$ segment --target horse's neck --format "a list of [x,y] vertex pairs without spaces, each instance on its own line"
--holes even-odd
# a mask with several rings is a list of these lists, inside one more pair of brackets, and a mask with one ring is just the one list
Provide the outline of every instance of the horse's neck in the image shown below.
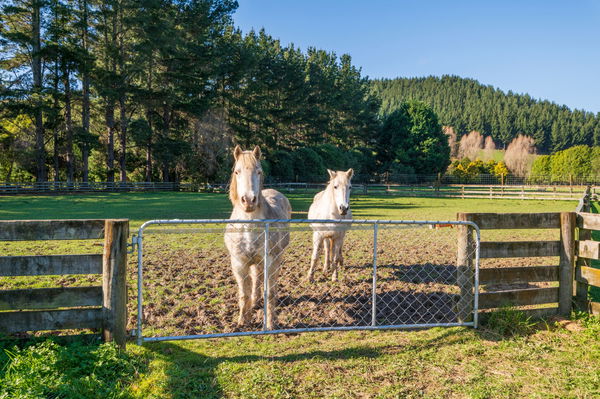
[[333,216],[340,216],[338,210],[337,212],[337,208],[334,195],[334,189],[332,184],[328,184],[328,185],[322,198],[323,203],[325,204],[324,207],[326,207],[327,211]]

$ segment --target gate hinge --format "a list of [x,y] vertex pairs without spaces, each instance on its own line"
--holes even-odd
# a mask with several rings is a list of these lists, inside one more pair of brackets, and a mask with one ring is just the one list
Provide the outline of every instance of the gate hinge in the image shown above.
[[137,235],[133,235],[130,243],[127,244],[128,249],[127,253],[130,254],[134,253],[137,250],[138,246],[138,237]]

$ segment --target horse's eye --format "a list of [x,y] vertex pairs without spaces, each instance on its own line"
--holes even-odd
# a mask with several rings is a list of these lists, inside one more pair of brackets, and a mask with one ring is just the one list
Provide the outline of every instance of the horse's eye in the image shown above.
[[239,170],[235,170],[235,174],[238,175],[239,175]]
[[334,189],[338,189],[338,186],[336,185],[335,184]]
[[352,186],[349,186],[349,189],[352,189]]
[[261,175],[262,174],[262,170],[258,170],[257,173],[257,174]]

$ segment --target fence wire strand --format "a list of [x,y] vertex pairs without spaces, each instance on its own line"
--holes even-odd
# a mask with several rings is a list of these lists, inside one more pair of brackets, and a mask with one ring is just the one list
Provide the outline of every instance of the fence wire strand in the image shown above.
[[[457,249],[456,228],[462,222],[417,222],[355,221],[351,223],[295,221],[259,221],[240,223],[210,220],[199,223],[172,221],[152,222],[140,228],[138,244],[143,239],[143,251],[140,255],[139,309],[142,315],[138,329],[138,341],[255,334],[282,331],[319,331],[325,329],[345,329],[458,325],[474,325],[476,298],[477,246],[468,249],[473,266],[465,268],[457,266]],[[312,281],[309,277],[314,237],[318,234],[327,235],[331,231],[343,232],[343,247],[336,253],[336,244],[332,241],[327,259],[324,248],[320,252]]]

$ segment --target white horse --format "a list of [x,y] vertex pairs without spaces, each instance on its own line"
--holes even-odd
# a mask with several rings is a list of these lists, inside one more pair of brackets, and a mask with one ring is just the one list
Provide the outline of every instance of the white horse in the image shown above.
[[[261,152],[258,146],[252,151],[243,151],[237,145],[233,152],[235,163],[231,179],[229,195],[233,208],[230,218],[240,220],[263,219],[291,219],[291,206],[287,198],[277,191],[270,189],[263,189],[263,176],[260,162]],[[238,287],[239,313],[237,324],[242,326],[248,323],[253,309],[257,302],[263,277],[265,236],[259,225],[249,224],[228,224],[225,235],[225,243],[231,257],[231,265]],[[289,233],[286,229],[288,223],[274,223],[268,237],[267,276],[268,295],[266,309],[267,329],[274,329],[276,322],[275,312],[277,289],[277,280],[282,259],[282,254],[289,242]]]
[[[308,212],[308,219],[352,219],[352,214],[350,209],[349,200],[351,189],[351,179],[353,175],[353,168],[346,171],[333,171],[328,169],[330,180],[325,190],[316,194]],[[321,249],[324,245],[325,257],[323,271],[327,273],[331,264],[333,268],[332,281],[336,281],[338,276],[338,267],[343,267],[342,245],[346,232],[349,228],[348,224],[316,224],[311,224],[313,231],[313,249],[308,277],[308,281],[313,281],[315,267],[320,255]]]

